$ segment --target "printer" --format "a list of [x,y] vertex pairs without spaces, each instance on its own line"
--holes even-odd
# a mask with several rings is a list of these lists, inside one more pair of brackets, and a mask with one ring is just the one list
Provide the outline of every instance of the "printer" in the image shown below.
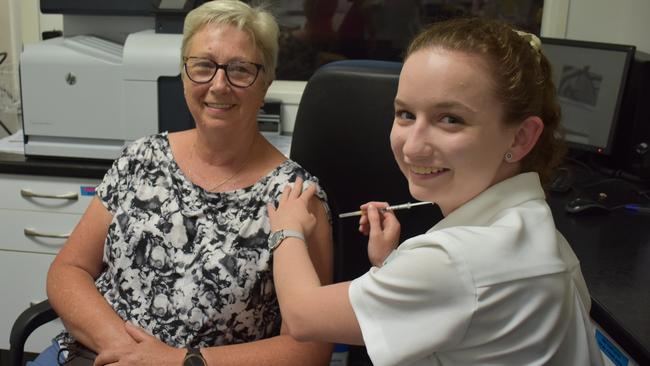
[[[186,13],[197,4],[190,1],[167,2],[166,9],[159,9],[166,1],[57,1],[41,0],[41,11],[63,13],[64,36],[25,45],[20,57],[20,75],[25,155],[110,160],[118,156],[124,145],[140,137],[161,131],[175,131],[191,128],[194,124],[184,100],[180,76],[181,62],[182,22]],[[162,24],[160,12],[172,21]]]
[[32,155],[108,159],[115,159],[125,144],[138,138],[159,131],[158,79],[162,77],[173,77],[179,75],[181,35],[157,34],[150,29],[129,35],[123,45],[88,35],[56,38],[25,46],[21,56],[20,68],[23,114],[23,129],[25,137],[25,155]]

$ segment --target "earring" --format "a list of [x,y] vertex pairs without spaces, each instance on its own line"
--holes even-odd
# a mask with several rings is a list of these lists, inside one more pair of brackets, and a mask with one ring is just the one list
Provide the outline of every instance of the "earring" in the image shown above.
[[511,152],[506,152],[505,156],[504,157],[506,162],[510,162],[513,158],[513,156]]

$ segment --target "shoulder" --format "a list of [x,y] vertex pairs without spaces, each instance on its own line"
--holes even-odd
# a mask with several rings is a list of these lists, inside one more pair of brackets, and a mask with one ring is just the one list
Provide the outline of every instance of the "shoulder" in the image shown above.
[[162,161],[169,160],[168,152],[169,148],[169,144],[166,132],[156,134],[147,136],[140,138],[125,146],[120,157],[115,161],[119,164],[123,166],[128,163],[128,165],[136,165],[140,166],[154,164],[158,164]]
[[167,131],[155,134],[146,136],[133,141],[125,147],[123,151],[125,155],[144,155],[152,151],[156,151],[165,150],[169,144]]
[[488,285],[566,271],[568,265],[564,262],[560,249],[561,245],[559,241],[561,237],[557,231],[547,205],[542,201],[532,200],[503,211],[496,215],[492,221],[484,225],[459,225],[429,232],[420,236],[419,240],[405,242],[406,247],[416,247],[424,245],[440,245],[457,261],[463,261],[479,286]]
[[275,185],[279,190],[279,194],[287,183],[292,183],[299,177],[308,184],[315,184],[317,189],[316,194],[321,199],[326,201],[327,199],[325,192],[321,186],[318,178],[310,173],[299,164],[291,159],[288,159],[279,165],[272,175],[271,179],[271,183]]
[[293,182],[296,178],[300,177],[304,180],[313,182],[319,184],[318,178],[311,174],[298,163],[290,159],[284,160],[284,162],[280,164],[277,170],[278,174],[277,175],[278,179],[283,179]]

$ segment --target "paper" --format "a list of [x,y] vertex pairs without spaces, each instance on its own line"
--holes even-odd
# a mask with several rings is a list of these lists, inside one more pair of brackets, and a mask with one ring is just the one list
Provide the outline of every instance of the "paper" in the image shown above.
[[17,131],[17,132],[9,136],[4,137],[0,139],[0,152],[3,153],[17,154],[24,155],[23,134],[22,128]]

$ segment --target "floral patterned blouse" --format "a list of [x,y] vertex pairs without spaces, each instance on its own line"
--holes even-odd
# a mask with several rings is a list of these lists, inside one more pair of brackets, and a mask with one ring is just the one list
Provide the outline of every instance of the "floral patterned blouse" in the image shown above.
[[[105,244],[103,259],[105,268],[95,282],[99,291],[121,317],[138,325],[171,346],[184,347],[189,345],[202,347],[249,342],[279,334],[281,319],[273,284],[271,255],[267,241],[270,229],[266,208],[267,202],[276,202],[287,182],[293,182],[298,175],[316,184],[318,197],[325,202],[326,197],[317,180],[295,162],[287,160],[249,187],[226,192],[212,193],[192,183],[177,166],[171,152],[167,132],[139,139],[128,146],[112,166],[97,189],[97,195],[113,215]],[[61,345],[73,341],[66,332],[57,337]]]

